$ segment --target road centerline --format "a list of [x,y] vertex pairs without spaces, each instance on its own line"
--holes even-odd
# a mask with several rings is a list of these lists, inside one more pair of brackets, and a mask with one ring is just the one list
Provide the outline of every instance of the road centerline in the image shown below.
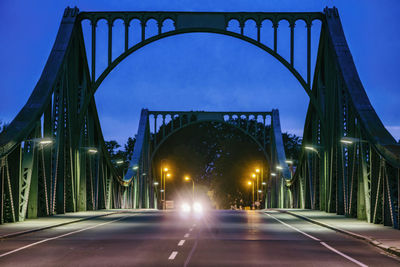
[[178,244],[178,246],[183,246],[183,245],[185,242],[185,240],[180,240]]
[[176,256],[178,253],[177,251],[173,251],[170,255],[168,259],[169,260],[174,260]]

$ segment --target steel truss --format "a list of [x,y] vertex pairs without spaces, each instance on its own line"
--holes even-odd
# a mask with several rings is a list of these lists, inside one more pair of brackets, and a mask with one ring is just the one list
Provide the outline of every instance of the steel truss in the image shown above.
[[[229,125],[238,129],[250,138],[262,151],[265,157],[267,164],[262,168],[267,169],[265,178],[269,183],[269,189],[267,192],[266,202],[271,207],[278,206],[283,207],[287,197],[286,190],[286,183],[290,177],[289,170],[286,164],[286,160],[281,131],[278,110],[273,110],[270,112],[233,112],[177,111],[150,111],[146,109],[142,109],[134,152],[124,179],[128,183],[133,180],[137,181],[139,197],[132,207],[137,208],[153,208],[157,201],[150,201],[156,198],[156,194],[154,193],[153,182],[162,179],[156,175],[159,174],[155,167],[154,157],[162,144],[171,136],[177,132],[189,126],[200,123],[209,122],[219,122]],[[270,176],[271,166],[282,166],[282,169],[277,176]],[[157,121],[159,117],[161,120],[161,125],[157,126]],[[270,127],[267,127],[269,119],[271,123]],[[135,194],[129,198],[135,199]],[[273,188],[278,189],[276,194]],[[153,132],[151,129],[153,124]]]
[[[293,13],[271,12],[81,12],[76,8],[67,8],[64,13],[55,43],[39,80],[26,104],[7,128],[0,136],[0,208],[1,222],[20,221],[25,219],[65,212],[91,209],[150,206],[151,190],[143,191],[150,182],[150,178],[128,179],[135,176],[129,172],[124,178],[118,175],[106,151],[94,99],[95,92],[107,75],[124,59],[141,47],[166,37],[185,33],[204,32],[228,35],[250,43],[269,53],[285,66],[299,82],[310,98],[304,129],[303,149],[294,176],[290,180],[284,173],[281,186],[270,186],[271,195],[282,195],[271,202],[271,207],[297,207],[318,209],[354,217],[399,228],[399,203],[400,150],[394,139],[385,128],[371,105],[360,80],[344,35],[337,8],[327,8],[322,12],[303,12]],[[306,22],[307,36],[306,74],[304,78],[294,66],[295,25],[298,20]],[[108,22],[108,34],[107,67],[96,77],[96,25],[101,18]],[[279,52],[278,39],[279,22],[287,19],[290,27],[290,57],[287,61]],[[114,58],[112,49],[113,23],[119,18],[125,23],[124,51]],[[311,72],[311,28],[315,19],[322,22],[316,66],[313,78]],[[142,145],[156,141],[142,124],[148,124],[143,113],[140,123],[143,133],[139,133],[140,152],[135,153],[136,160],[144,155],[150,159],[152,150]],[[261,43],[261,27],[264,20],[271,20],[273,27],[273,48]],[[91,22],[91,30],[90,65],[87,59],[81,24],[85,19]],[[132,20],[140,20],[141,42],[129,47],[129,28]],[[244,34],[244,29],[248,20],[256,21],[257,35],[254,39]],[[151,18],[158,22],[158,33],[146,38],[146,25]],[[231,20],[238,20],[241,33],[229,32],[228,25]],[[174,29],[163,32],[163,24],[168,19],[173,21]],[[278,160],[272,163],[288,168],[286,164],[280,160],[282,153],[276,150]],[[151,160],[139,160],[139,164],[149,164]],[[45,138],[50,138],[51,144],[40,142]],[[347,137],[347,143],[340,142],[343,137]],[[98,153],[89,153],[95,147]],[[274,146],[281,147],[277,140]],[[273,130],[271,136],[279,134]],[[142,170],[150,167],[142,165]]]

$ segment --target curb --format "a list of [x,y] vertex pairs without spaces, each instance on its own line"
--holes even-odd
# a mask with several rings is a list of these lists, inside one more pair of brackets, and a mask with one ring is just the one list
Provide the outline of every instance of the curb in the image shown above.
[[281,213],[285,213],[299,218],[326,228],[333,230],[360,240],[366,241],[368,243],[384,251],[395,255],[400,257],[400,249],[395,247],[391,247],[387,246],[380,242],[368,237],[361,235],[335,227],[333,226],[307,217],[293,213],[289,211],[282,210],[276,209]]
[[122,213],[120,212],[111,212],[111,213],[99,215],[92,216],[84,218],[78,219],[72,221],[66,222],[61,223],[33,229],[19,232],[7,234],[0,236],[0,240],[11,238],[27,234],[41,231],[53,228],[71,224],[88,220],[107,216],[119,213]]

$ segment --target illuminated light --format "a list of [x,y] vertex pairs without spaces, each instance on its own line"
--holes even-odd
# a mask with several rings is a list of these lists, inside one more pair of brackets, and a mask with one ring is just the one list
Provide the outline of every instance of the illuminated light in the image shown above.
[[293,161],[291,160],[286,160],[285,162],[288,164],[293,164]]
[[307,150],[315,152],[317,152],[317,151],[314,147],[310,146],[305,146],[304,148]]
[[254,178],[256,178],[256,174],[253,173],[252,176]]
[[277,167],[276,165],[276,169],[280,170],[284,169],[282,167],[278,165]]
[[118,160],[117,159],[116,164],[121,164],[125,162],[122,160]]
[[254,170],[258,173],[260,172],[260,169],[256,168],[258,169]]
[[184,179],[187,181],[191,180],[189,179],[191,178],[187,176],[186,175]]
[[271,173],[271,176],[276,176],[276,173]]
[[98,152],[99,151],[95,148],[89,148],[88,151],[88,153],[94,154]]
[[169,177],[172,175],[169,173],[167,173],[166,176]]
[[157,182],[152,183],[156,186],[160,184]]
[[340,141],[341,143],[346,144],[353,144],[353,141],[349,138],[342,138]]
[[262,182],[262,185],[266,185],[266,182]]
[[193,211],[197,213],[202,213],[203,209],[201,204],[197,202],[196,201],[193,205]]
[[161,188],[160,192],[164,192],[163,188],[162,190]]
[[43,145],[52,144],[53,142],[53,140],[49,139],[41,139],[39,142],[39,144]]
[[168,172],[169,169],[167,168],[162,169],[165,171],[163,172]]
[[262,190],[258,190],[258,193],[262,193]]
[[250,181],[248,181],[248,185],[252,185],[252,182]]
[[134,167],[131,169],[136,170],[139,168],[136,164],[136,166],[132,166]]
[[146,173],[142,173],[142,176],[146,176]]
[[184,213],[189,213],[191,210],[191,208],[189,204],[187,203],[183,203],[181,207],[181,208]]

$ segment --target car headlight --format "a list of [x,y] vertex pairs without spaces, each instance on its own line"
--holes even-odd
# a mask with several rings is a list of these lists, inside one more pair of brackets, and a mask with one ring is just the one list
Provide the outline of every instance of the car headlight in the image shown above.
[[191,208],[189,204],[185,203],[183,203],[181,207],[183,212],[187,213],[191,211]]
[[193,204],[193,208],[194,212],[198,213],[202,213],[203,209],[201,204],[197,202]]

